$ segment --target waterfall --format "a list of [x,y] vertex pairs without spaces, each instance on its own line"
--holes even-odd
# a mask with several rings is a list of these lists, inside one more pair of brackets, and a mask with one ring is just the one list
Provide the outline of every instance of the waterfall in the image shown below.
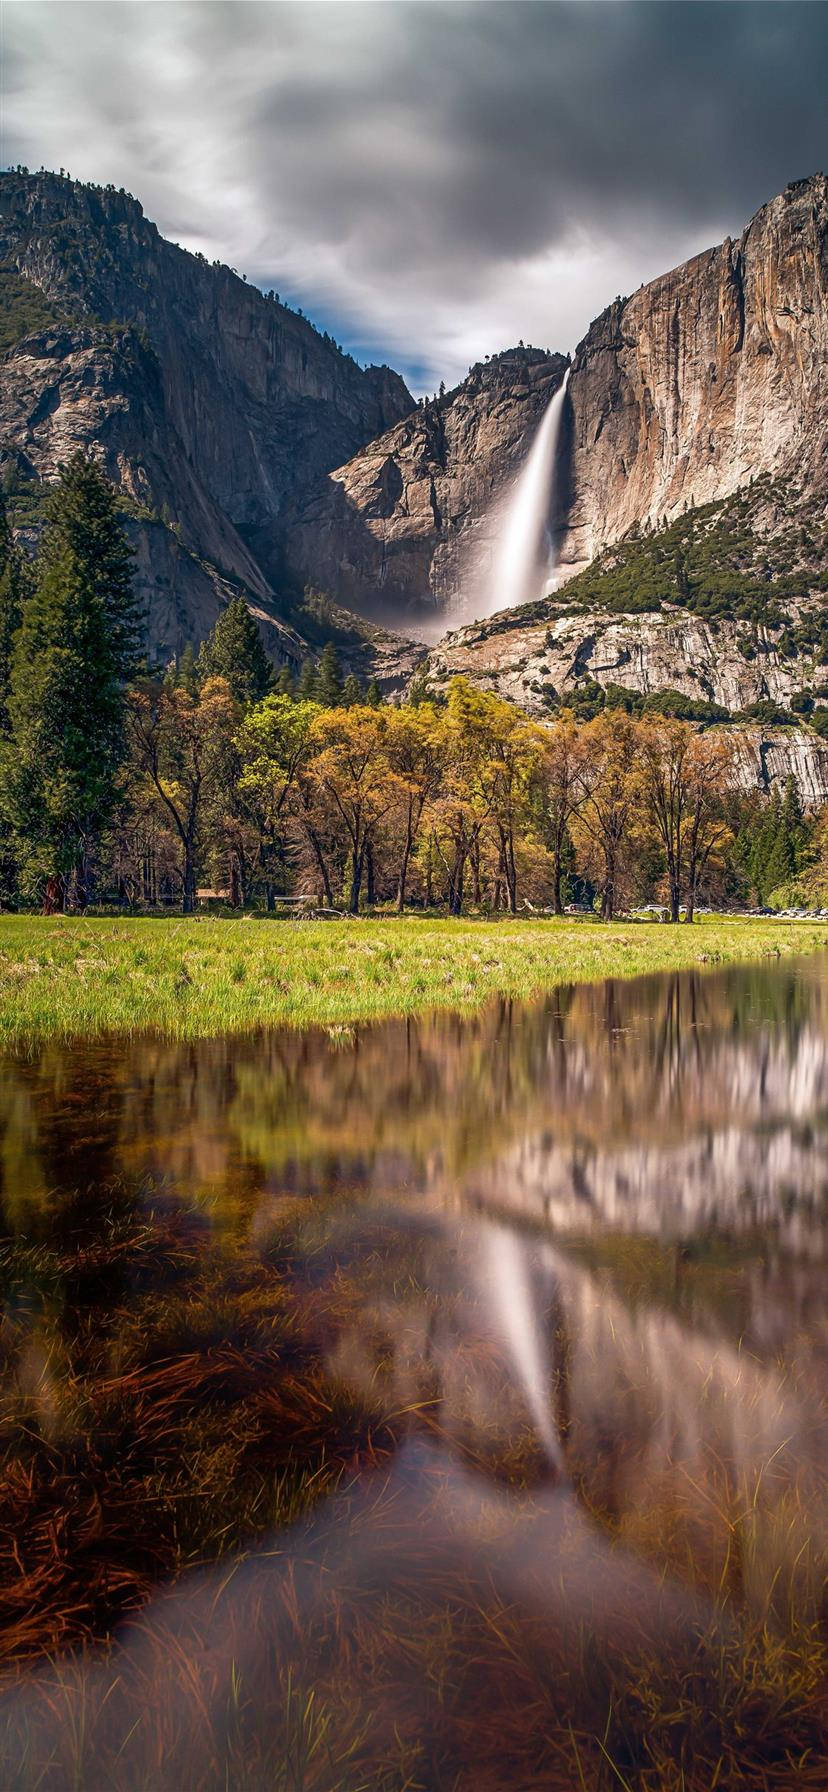
[[525,464],[517,479],[508,501],[492,566],[487,579],[482,610],[478,607],[477,614],[482,618],[541,597],[553,569],[548,532],[549,510],[554,508],[558,447],[570,371],[568,367],[563,382],[548,404]]

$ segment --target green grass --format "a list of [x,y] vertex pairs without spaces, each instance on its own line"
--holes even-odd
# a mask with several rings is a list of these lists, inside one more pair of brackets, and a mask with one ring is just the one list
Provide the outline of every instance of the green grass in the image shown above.
[[562,920],[456,921],[411,918],[321,922],[207,919],[61,918],[6,916],[0,918],[0,1041],[22,1042],[49,1037],[152,1030],[174,1037],[203,1037],[273,1025],[336,1025],[439,1008],[471,1010],[496,994],[521,999],[560,983],[622,977],[808,952],[828,947],[828,922],[710,918],[689,927],[645,922],[602,924]]

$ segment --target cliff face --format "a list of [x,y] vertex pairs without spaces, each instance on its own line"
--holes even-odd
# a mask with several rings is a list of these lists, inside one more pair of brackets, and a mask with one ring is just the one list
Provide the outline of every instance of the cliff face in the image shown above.
[[[574,357],[566,409],[559,484],[566,508],[551,521],[561,536],[561,575],[570,575],[629,532],[734,493],[762,474],[795,476],[800,492],[825,487],[828,444],[828,180],[822,174],[794,185],[759,211],[739,239],[707,251],[612,306],[593,324]],[[491,502],[526,456],[541,410],[563,375],[561,358],[527,364],[509,355],[478,369],[439,409],[415,416],[334,472],[289,537],[292,555],[307,567],[318,550],[323,577],[354,605],[404,608],[424,596],[449,614],[457,604],[471,563],[461,549],[476,538],[485,552]]]
[[[498,529],[498,505],[522,466],[545,408],[565,375],[564,357],[517,348],[476,367],[457,390],[418,408],[390,368],[361,369],[301,317],[233,274],[165,242],[131,197],[46,176],[0,176],[0,463],[24,525],[36,529],[43,486],[74,446],[96,442],[124,497],[153,648],[164,654],[204,635],[232,590],[247,595],[276,654],[300,655],[295,608],[274,593],[309,581],[340,602],[385,621],[450,620],[467,606]],[[828,441],[828,182],[821,174],[791,187],[757,214],[738,241],[729,240],[613,305],[595,322],[575,354],[564,415],[558,483],[564,588],[559,598],[449,638],[431,658],[436,673],[464,669],[538,709],[585,679],[647,691],[671,687],[736,709],[825,684],[828,659],[826,484]],[[725,499],[734,515],[697,523],[698,508]],[[690,535],[672,537],[686,514]]]
[[361,369],[301,317],[243,282],[226,267],[212,266],[163,239],[130,195],[78,185],[56,176],[0,176],[0,262],[24,292],[43,295],[56,322],[13,341],[4,358],[0,383],[0,443],[19,480],[47,481],[72,447],[96,442],[130,506],[152,644],[163,651],[205,634],[232,583],[279,618],[272,591],[282,563],[282,521],[301,491],[410,410],[414,404],[401,379],[388,368]]
[[570,385],[572,507],[563,552],[565,568],[583,564],[633,526],[676,515],[686,503],[699,505],[732,493],[760,474],[796,470],[803,483],[816,475],[824,488],[828,421],[828,179],[821,174],[791,186],[757,213],[737,242],[729,239],[610,307],[593,325],[575,355]]
[[491,507],[523,462],[544,409],[564,378],[566,358],[518,347],[474,367],[460,386],[439,400],[429,401],[318,484],[287,534],[290,561],[345,603],[390,620],[450,610],[464,581],[489,554],[497,526]]

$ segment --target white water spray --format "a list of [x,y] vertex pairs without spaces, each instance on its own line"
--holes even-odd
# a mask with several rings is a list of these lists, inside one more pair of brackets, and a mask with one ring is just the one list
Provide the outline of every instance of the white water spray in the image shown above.
[[548,519],[554,500],[559,441],[570,370],[568,367],[563,382],[548,404],[525,464],[516,482],[503,519],[498,545],[488,580],[484,616],[534,600],[541,595],[553,571],[548,534]]

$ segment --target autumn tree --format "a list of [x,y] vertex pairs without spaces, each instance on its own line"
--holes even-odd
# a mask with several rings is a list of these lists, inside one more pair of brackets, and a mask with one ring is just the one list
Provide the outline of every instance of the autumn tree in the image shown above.
[[399,821],[398,865],[396,879],[396,906],[398,914],[403,912],[411,858],[417,843],[425,809],[438,790],[443,767],[443,740],[438,717],[432,705],[422,704],[415,708],[406,707],[387,711],[384,751],[393,786],[394,805]]
[[539,774],[547,836],[552,860],[552,898],[555,915],[563,913],[562,887],[567,851],[571,857],[570,828],[573,818],[579,811],[589,792],[586,755],[583,733],[570,713],[564,713],[546,733],[540,757]]
[[241,784],[259,813],[263,842],[269,840],[275,850],[281,850],[283,863],[292,825],[307,848],[326,905],[334,906],[334,896],[318,805],[318,793],[312,767],[317,744],[313,726],[321,711],[315,703],[273,694],[247,713],[236,736],[242,764]]
[[480,851],[484,830],[491,817],[494,790],[491,772],[490,709],[487,695],[461,678],[453,679],[442,719],[444,775],[429,809],[431,836],[446,873],[449,914],[459,916],[463,911],[467,873],[471,867],[475,903],[479,903],[481,894]]
[[640,724],[639,739],[644,794],[664,858],[667,879],[670,921],[677,922],[683,900],[686,920],[692,923],[700,880],[713,854],[729,836],[725,803],[735,778],[735,752],[731,738],[719,730],[702,733],[682,721],[653,717]]
[[387,753],[387,714],[364,705],[345,710],[321,711],[312,727],[315,750],[311,770],[318,789],[347,842],[349,862],[349,911],[358,914],[364,875],[367,871],[368,901],[373,900],[371,859],[376,831],[393,800]]
[[601,916],[609,921],[615,914],[624,877],[629,871],[629,856],[640,799],[640,779],[636,754],[637,736],[636,723],[624,711],[605,711],[583,726],[584,764],[584,800],[574,818],[576,833],[587,867],[596,872],[595,879],[601,890]]
[[652,716],[639,729],[639,748],[642,764],[644,794],[665,860],[670,921],[678,922],[683,890],[689,814],[691,802],[691,751],[695,733],[688,723],[669,718]]
[[497,846],[497,885],[505,890],[508,909],[514,915],[517,911],[517,871],[516,838],[526,839],[531,830],[531,787],[539,771],[543,733],[514,705],[490,693],[484,693],[478,724],[481,730],[481,756],[479,772],[482,787],[488,791],[491,822]]
[[734,739],[719,729],[707,733],[695,734],[689,750],[687,770],[688,793],[686,846],[685,850],[686,872],[685,921],[692,924],[701,880],[713,858],[732,846],[732,836],[728,821],[728,804],[739,782],[739,752]]
[[189,915],[195,907],[198,851],[207,802],[218,778],[221,756],[237,724],[238,710],[226,680],[210,677],[195,696],[182,685],[143,686],[129,694],[128,725],[134,777],[147,788],[166,815],[178,841],[182,912]]

